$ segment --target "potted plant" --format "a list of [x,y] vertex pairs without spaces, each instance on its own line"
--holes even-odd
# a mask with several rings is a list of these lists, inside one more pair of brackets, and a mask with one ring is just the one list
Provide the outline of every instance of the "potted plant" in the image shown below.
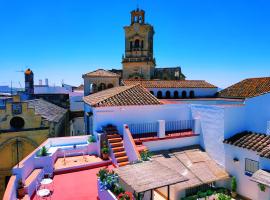
[[89,144],[94,143],[96,142],[96,141],[95,137],[92,135],[90,135],[88,139],[88,143],[91,143]]
[[106,178],[109,173],[109,170],[105,168],[101,169],[100,169],[97,175],[99,178],[102,183]]
[[19,199],[23,198],[25,195],[25,190],[24,186],[25,186],[21,179],[20,179],[18,183],[17,194],[17,195]]
[[258,183],[258,188],[259,186],[260,191],[265,192],[265,188],[266,189],[264,184],[260,183]]
[[109,158],[109,148],[107,146],[103,146],[102,150],[101,148],[102,154],[102,156],[104,160],[108,160]]
[[48,151],[46,147],[44,145],[39,151],[38,156],[43,157],[43,156],[47,156],[48,155]]
[[236,178],[237,177],[233,176],[231,182],[231,194],[234,199],[237,195],[236,191],[237,189],[237,185]]
[[143,161],[149,161],[150,160],[152,155],[148,150],[145,150],[140,153],[141,159]]

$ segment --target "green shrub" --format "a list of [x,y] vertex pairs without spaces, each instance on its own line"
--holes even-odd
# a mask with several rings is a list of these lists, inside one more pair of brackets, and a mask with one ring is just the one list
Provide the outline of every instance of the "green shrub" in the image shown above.
[[260,188],[260,191],[265,192],[265,188],[266,189],[264,184],[258,183],[258,187]]
[[218,200],[231,200],[231,197],[221,193],[222,194],[218,194]]
[[109,170],[105,168],[104,169],[100,169],[97,175],[99,178],[102,183],[106,178],[109,173]]
[[91,143],[95,143],[96,141],[95,136],[91,135],[90,135],[88,139],[88,142]]
[[209,190],[206,191],[207,196],[209,196],[213,195],[214,192],[213,191],[209,189]]
[[118,185],[115,185],[113,192],[117,197],[119,194],[126,192],[125,191],[123,188],[124,187],[122,187],[117,184]]
[[108,154],[109,152],[109,148],[107,147],[103,147],[101,150],[103,154]]
[[201,198],[207,197],[207,192],[198,191],[197,195],[200,199]]
[[46,147],[44,145],[39,151],[38,157],[39,156],[43,157],[41,156],[47,156],[48,155],[48,151]]
[[142,151],[140,154],[142,162],[143,161],[149,161],[152,156],[152,154],[147,150]]
[[232,177],[231,184],[231,188],[232,192],[236,192],[237,188],[237,186],[236,177],[234,177],[236,176]]

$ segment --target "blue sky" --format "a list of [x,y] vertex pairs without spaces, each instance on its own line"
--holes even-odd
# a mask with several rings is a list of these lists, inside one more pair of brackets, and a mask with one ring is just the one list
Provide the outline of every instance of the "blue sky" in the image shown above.
[[0,0],[0,85],[8,85],[12,79],[14,86],[19,86],[19,81],[24,86],[22,73],[16,71],[25,70],[27,66],[34,70],[36,85],[39,79],[49,78],[49,83],[59,85],[63,79],[66,84],[78,85],[83,82],[81,75],[98,68],[121,68],[121,58],[124,51],[124,35],[123,26],[130,24],[130,11],[136,8],[137,4],[146,11],[146,21],[154,26],[155,30],[154,47],[154,52],[158,67],[182,66],[182,70],[188,79],[203,79],[223,88],[248,77],[270,76],[270,0],[264,0],[138,0],[91,1],[87,0],[23,0],[19,1],[13,0]]

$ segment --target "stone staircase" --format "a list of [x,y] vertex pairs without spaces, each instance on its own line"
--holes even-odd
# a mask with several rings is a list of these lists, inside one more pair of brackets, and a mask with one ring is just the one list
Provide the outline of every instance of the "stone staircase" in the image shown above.
[[110,149],[114,155],[116,161],[118,166],[120,167],[129,164],[128,157],[126,154],[125,149],[123,143],[122,137],[120,135],[116,127],[112,126],[108,126],[110,127],[107,127],[103,130],[106,132],[109,145]]

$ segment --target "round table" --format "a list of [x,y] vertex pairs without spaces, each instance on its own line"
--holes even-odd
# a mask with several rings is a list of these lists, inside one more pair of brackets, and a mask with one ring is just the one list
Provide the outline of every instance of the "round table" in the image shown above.
[[43,181],[39,182],[43,185],[47,185],[52,183],[54,181],[50,178],[46,178],[44,179],[41,180]]

